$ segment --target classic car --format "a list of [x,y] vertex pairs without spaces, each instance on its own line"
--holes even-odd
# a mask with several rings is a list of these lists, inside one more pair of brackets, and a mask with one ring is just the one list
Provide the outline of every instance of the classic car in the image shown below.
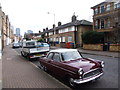
[[49,53],[49,48],[50,48],[48,44],[47,43],[39,42],[35,40],[30,40],[28,41],[23,41],[21,50],[21,54],[22,56],[27,57],[27,58],[30,62],[33,58],[38,58],[47,53],[48,51]]
[[46,56],[39,59],[40,67],[45,71],[49,71],[57,75],[58,76],[63,77],[69,81],[69,85],[73,87],[77,86],[76,85],[88,82],[94,80],[94,81],[101,77],[103,75],[103,71],[104,63],[103,61],[97,60],[92,59],[84,58],[81,54],[77,49],[58,49],[54,50],[51,50]]

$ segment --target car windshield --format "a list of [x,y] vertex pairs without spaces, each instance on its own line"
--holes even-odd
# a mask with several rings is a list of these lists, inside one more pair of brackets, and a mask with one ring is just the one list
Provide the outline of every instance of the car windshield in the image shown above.
[[46,43],[37,42],[37,46],[42,47],[43,47],[50,46]]
[[28,42],[27,41],[26,46],[34,46],[35,44],[35,42]]
[[75,60],[81,58],[82,58],[79,52],[77,51],[69,51],[71,52],[66,52],[62,53],[63,60],[66,61]]

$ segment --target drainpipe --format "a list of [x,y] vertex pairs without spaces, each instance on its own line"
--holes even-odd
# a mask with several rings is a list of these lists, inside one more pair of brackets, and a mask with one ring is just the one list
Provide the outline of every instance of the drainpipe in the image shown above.
[[75,25],[74,37],[74,48],[76,48],[76,35],[77,27]]

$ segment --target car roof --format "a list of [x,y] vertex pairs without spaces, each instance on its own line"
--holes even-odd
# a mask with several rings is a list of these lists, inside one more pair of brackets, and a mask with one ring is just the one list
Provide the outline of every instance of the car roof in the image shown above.
[[36,40],[29,40],[27,41],[22,41],[25,42],[36,42]]
[[77,49],[57,49],[49,51],[52,52],[56,52],[61,53],[68,52],[77,51]]

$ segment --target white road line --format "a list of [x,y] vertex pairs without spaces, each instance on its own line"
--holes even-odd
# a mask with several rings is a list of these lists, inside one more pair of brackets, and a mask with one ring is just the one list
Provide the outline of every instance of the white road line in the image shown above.
[[0,84],[2,81],[3,80],[0,80]]
[[31,62],[30,62],[32,65],[39,69],[39,67],[33,63]]

